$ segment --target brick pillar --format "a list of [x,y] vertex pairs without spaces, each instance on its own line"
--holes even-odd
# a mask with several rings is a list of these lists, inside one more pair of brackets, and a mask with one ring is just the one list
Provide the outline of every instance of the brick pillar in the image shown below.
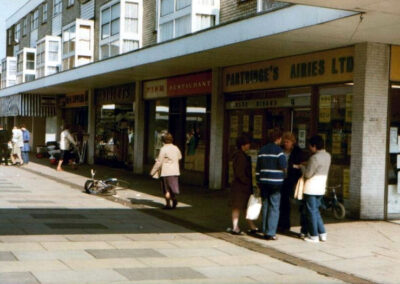
[[212,83],[211,106],[211,119],[210,142],[210,151],[209,158],[210,156],[209,171],[209,189],[221,189],[222,185],[223,165],[223,145],[224,123],[224,97],[222,91],[222,70],[219,68],[214,68],[212,71]]
[[350,214],[354,217],[362,219],[385,219],[386,162],[387,150],[387,128],[389,89],[389,72],[390,50],[388,45],[373,43],[361,43],[356,45],[355,50],[355,61],[354,80],[353,101],[351,159],[350,182],[350,196],[349,200]]
[[137,81],[135,84],[135,91],[134,114],[135,118],[134,139],[134,145],[133,158],[134,156],[133,165],[133,172],[137,174],[143,174],[144,172],[145,138],[145,106],[142,94],[142,81]]

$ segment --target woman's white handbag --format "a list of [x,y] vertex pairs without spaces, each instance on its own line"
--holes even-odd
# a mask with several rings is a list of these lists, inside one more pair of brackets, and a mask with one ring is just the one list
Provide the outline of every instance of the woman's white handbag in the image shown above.
[[257,197],[253,194],[251,194],[247,206],[246,219],[250,220],[254,220],[258,219],[262,206],[262,204],[261,197]]

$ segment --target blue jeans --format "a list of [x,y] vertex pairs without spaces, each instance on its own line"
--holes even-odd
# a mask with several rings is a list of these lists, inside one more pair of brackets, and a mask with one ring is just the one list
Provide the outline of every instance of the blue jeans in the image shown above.
[[262,209],[262,230],[265,235],[271,236],[275,236],[276,234],[279,218],[280,210],[279,212],[281,194],[280,189],[281,191],[281,185],[268,185],[260,185],[261,193],[261,197],[263,202]]
[[308,222],[308,228],[310,235],[314,237],[319,235],[320,234],[326,233],[321,215],[320,214],[319,208],[321,204],[321,201],[323,197],[322,195],[309,195],[305,194],[304,196]]
[[29,163],[29,152],[27,151],[22,151],[21,153],[22,159],[24,163]]

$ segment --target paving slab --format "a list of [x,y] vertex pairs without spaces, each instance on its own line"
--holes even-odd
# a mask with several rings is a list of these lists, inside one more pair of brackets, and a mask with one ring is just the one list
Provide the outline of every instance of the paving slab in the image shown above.
[[29,272],[9,272],[7,273],[0,273],[0,283],[5,284],[40,284],[34,276]]
[[199,272],[188,267],[153,267],[151,268],[140,268],[114,269],[118,272],[123,275],[130,280],[140,281],[143,280],[159,280],[166,279],[170,280],[183,279],[192,279],[207,278],[203,274]]
[[93,270],[65,271],[60,272],[60,271],[37,272],[33,272],[33,275],[39,280],[41,284],[65,283],[72,284],[92,283],[103,284],[107,284],[120,281],[124,281],[128,279],[119,273],[113,270],[109,269],[95,269]]
[[90,249],[85,251],[90,254],[94,257],[98,259],[115,258],[130,258],[141,257],[139,258],[148,257],[165,257],[165,255],[155,250],[151,249]]

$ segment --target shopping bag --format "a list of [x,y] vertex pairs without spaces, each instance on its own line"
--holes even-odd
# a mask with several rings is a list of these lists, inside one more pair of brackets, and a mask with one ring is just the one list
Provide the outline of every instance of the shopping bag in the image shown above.
[[251,220],[255,220],[259,217],[262,205],[261,197],[257,197],[253,194],[251,194],[247,206],[246,219]]
[[159,179],[161,174],[161,168],[162,166],[160,162],[158,161],[156,161],[154,165],[153,166],[153,167],[150,172],[150,175],[155,179]]
[[298,200],[302,200],[303,199],[303,195],[304,191],[305,181],[304,176],[301,176],[298,181],[295,188],[294,198]]

